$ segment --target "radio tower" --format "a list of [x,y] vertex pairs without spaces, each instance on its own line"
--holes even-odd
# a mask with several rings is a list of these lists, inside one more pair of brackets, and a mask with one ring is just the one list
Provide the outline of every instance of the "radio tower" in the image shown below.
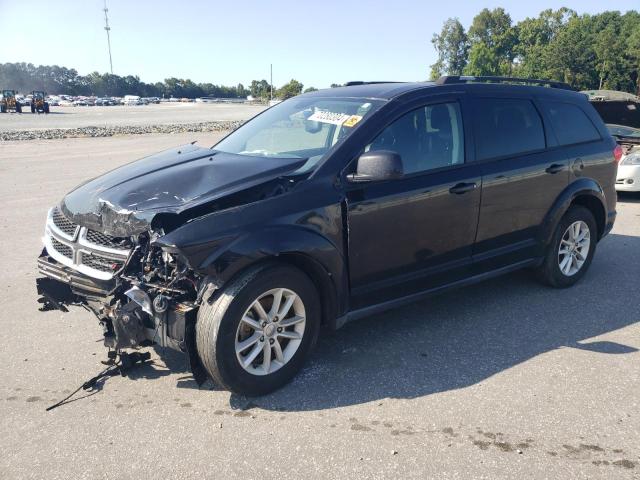
[[110,38],[110,29],[108,21],[108,13],[107,15],[108,10],[106,2],[106,0],[104,0],[104,6],[105,22],[105,26],[104,28],[107,34],[108,45],[109,57],[111,74],[113,75],[113,68],[111,51]]

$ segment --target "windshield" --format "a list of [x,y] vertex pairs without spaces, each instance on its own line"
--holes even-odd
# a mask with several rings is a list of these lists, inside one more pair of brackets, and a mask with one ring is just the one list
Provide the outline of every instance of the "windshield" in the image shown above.
[[250,156],[309,159],[301,170],[307,170],[315,166],[327,151],[337,143],[350,135],[361,122],[382,104],[380,100],[310,97],[294,97],[269,109],[244,125],[214,146],[216,151]]
[[607,124],[607,127],[611,135],[618,136],[627,137],[640,138],[640,129],[630,127],[621,125]]

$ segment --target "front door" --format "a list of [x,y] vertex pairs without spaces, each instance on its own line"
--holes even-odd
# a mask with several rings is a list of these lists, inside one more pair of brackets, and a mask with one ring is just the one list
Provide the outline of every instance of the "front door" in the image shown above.
[[348,209],[349,267],[353,310],[415,293],[463,278],[469,274],[472,250],[479,212],[481,184],[480,168],[477,164],[465,162],[464,127],[461,104],[457,99],[421,106],[392,121],[364,150],[393,150],[401,156],[404,172],[403,178],[379,182],[349,185],[347,195]]

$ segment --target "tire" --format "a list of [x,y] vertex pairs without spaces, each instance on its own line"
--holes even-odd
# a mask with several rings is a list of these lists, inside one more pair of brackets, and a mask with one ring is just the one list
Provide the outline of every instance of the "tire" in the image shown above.
[[34,105],[32,103],[31,108],[31,113],[35,113],[36,111],[36,109]]
[[20,106],[17,102],[16,105],[16,113],[22,113],[22,109],[21,104]]
[[[551,243],[548,247],[542,265],[535,270],[540,281],[555,288],[567,288],[578,282],[586,273],[594,256],[598,239],[598,233],[596,221],[590,210],[582,206],[574,205],[567,211],[558,224]],[[573,233],[568,230],[571,225],[573,229],[577,223],[580,228],[578,238],[582,235],[586,227],[588,234],[582,241],[575,243],[582,246],[567,246],[574,242],[572,238]],[[563,253],[560,251],[562,242]],[[585,244],[585,239],[589,240]]]
[[49,104],[47,103],[45,103],[44,106],[44,112],[45,114],[49,114],[50,112]]
[[6,113],[6,109],[5,105],[1,105],[0,108],[0,113]]
[[[205,300],[199,310],[196,325],[196,345],[201,362],[214,382],[235,393],[247,396],[258,396],[274,391],[289,382],[300,369],[317,339],[320,326],[320,304],[316,288],[308,276],[294,266],[271,264],[251,269],[214,294],[214,300],[211,304]],[[281,311],[285,309],[291,297],[297,296],[283,318],[271,314],[277,291],[282,291]],[[263,316],[258,313],[256,301],[263,307]],[[269,353],[269,362],[264,360],[267,349]],[[247,343],[246,349],[240,348]],[[286,325],[283,329],[277,325]],[[252,324],[246,322],[247,317]]]

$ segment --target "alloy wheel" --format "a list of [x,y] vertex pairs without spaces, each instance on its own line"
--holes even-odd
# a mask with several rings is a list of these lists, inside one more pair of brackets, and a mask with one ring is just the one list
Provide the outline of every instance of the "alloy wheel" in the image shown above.
[[306,321],[305,308],[300,296],[293,291],[285,288],[278,288],[267,291],[254,300],[243,315],[238,326],[235,338],[235,350],[237,359],[244,370],[254,375],[268,375],[278,370],[291,360],[301,343],[305,330]]
[[579,220],[574,222],[567,228],[562,237],[558,252],[558,265],[561,272],[566,276],[572,276],[579,272],[586,261],[589,254],[590,244],[590,231],[588,225],[583,221]]

